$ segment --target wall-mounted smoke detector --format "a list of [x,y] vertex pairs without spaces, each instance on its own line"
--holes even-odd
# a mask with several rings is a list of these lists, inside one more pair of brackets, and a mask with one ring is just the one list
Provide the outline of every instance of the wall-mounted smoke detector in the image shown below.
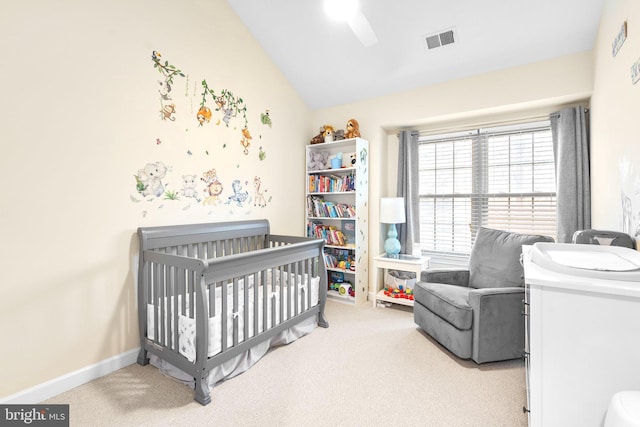
[[456,28],[454,27],[432,34],[425,35],[424,38],[428,50],[429,50],[445,46],[452,45],[458,42],[458,36]]

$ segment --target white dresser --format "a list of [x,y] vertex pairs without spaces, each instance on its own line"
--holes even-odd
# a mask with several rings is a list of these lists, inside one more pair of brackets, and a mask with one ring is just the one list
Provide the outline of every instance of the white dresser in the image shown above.
[[538,244],[534,247],[523,247],[525,279],[525,310],[527,329],[525,351],[529,421],[530,427],[602,426],[611,397],[620,390],[640,390],[640,253],[629,249],[592,245]]

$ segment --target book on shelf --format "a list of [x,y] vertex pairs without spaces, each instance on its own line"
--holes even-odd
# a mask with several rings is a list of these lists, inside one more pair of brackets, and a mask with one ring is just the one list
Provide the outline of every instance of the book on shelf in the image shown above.
[[341,246],[345,246],[347,242],[342,231],[337,229],[337,227],[330,225],[328,225],[313,221],[309,221],[307,227],[307,236],[312,237],[321,238],[325,240],[326,244],[330,245]]
[[309,175],[308,191],[311,193],[340,192],[344,192],[355,191],[355,176],[351,173],[345,176],[314,174]]
[[354,206],[342,203],[335,203],[331,201],[326,201],[322,196],[308,196],[307,201],[307,216],[312,217],[344,218],[355,218],[356,212]]

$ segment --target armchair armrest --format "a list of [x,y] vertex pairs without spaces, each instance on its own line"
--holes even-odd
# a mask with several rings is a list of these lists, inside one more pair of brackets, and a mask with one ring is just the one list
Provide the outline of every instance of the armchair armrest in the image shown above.
[[506,287],[504,288],[485,288],[472,290],[469,294],[469,303],[473,310],[473,340],[472,359],[478,363],[482,363],[486,361],[503,360],[511,359],[520,357],[524,348],[524,324],[523,309],[524,287]]
[[469,281],[469,270],[467,269],[435,268],[437,269],[429,269],[421,271],[420,280],[424,282],[439,283],[448,284],[465,287],[468,287]]

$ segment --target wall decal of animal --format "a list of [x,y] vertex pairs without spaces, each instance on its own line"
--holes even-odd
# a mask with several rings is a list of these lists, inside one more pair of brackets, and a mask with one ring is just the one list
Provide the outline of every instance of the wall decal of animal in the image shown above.
[[162,195],[164,191],[164,186],[161,180],[166,176],[167,168],[162,162],[158,162],[154,163],[148,163],[143,169],[139,169],[136,178],[136,189],[144,196],[153,196],[158,197]]
[[211,169],[204,173],[201,179],[206,185],[204,192],[208,195],[203,202],[204,205],[217,205],[221,198],[219,197],[223,190],[223,185],[218,179],[216,169]]
[[261,188],[261,177],[255,176],[253,181],[254,187],[254,207],[257,206],[262,207],[266,207],[267,203],[264,193],[268,191]]

